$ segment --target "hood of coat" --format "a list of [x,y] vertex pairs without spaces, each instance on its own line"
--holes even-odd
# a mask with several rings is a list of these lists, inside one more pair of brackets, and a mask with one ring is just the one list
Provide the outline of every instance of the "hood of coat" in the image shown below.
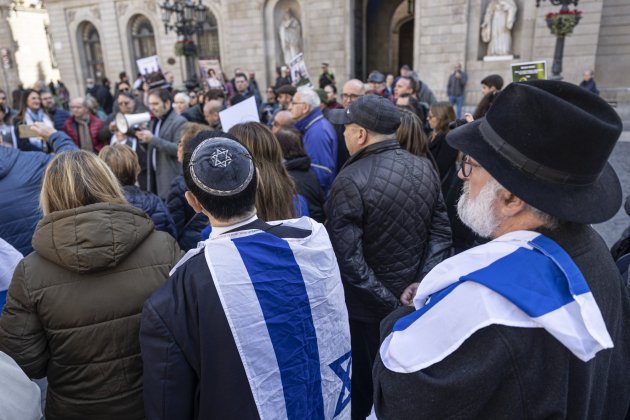
[[153,221],[142,211],[132,206],[107,203],[98,203],[73,209],[55,212],[44,217],[39,223],[33,236],[32,244],[35,251],[44,258],[68,270],[79,273],[95,272],[117,266],[145,240],[154,229]]
[[0,146],[0,179],[5,178],[14,166],[19,155],[19,151],[15,149],[11,148],[5,147]]

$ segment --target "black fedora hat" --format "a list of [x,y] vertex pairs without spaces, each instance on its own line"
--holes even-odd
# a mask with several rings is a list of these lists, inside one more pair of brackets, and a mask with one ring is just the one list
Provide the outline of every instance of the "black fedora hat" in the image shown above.
[[455,129],[447,135],[447,143],[476,159],[500,184],[532,206],[562,220],[586,224],[603,222],[615,215],[621,205],[622,193],[618,177],[607,161],[621,133],[622,123],[616,112],[601,98],[575,85],[565,82],[540,80],[528,82],[510,84],[495,100],[486,117]]

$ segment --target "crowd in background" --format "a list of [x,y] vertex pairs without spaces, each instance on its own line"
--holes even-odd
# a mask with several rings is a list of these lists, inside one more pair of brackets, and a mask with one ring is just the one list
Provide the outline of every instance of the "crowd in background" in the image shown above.
[[[153,88],[139,75],[133,82],[123,71],[113,86],[106,80],[87,79],[85,93],[71,99],[62,83],[18,88],[9,95],[0,90],[0,147],[13,150],[0,155],[0,308],[12,282],[11,294],[0,320],[0,349],[13,358],[29,378],[48,377],[47,418],[142,418],[149,398],[142,382],[142,359],[138,335],[144,302],[162,285],[185,251],[194,250],[200,242],[218,234],[191,183],[201,185],[188,170],[203,135],[234,140],[249,152],[256,170],[255,214],[262,222],[309,217],[326,226],[344,284],[352,352],[352,417],[367,418],[375,403],[372,373],[381,341],[379,324],[393,309],[412,302],[414,289],[409,289],[443,260],[488,242],[489,238],[462,221],[457,208],[466,192],[462,166],[474,164],[446,140],[451,131],[485,117],[500,96],[505,81],[494,73],[473,84],[458,63],[446,85],[448,100],[438,101],[430,87],[406,64],[397,75],[373,70],[365,80],[351,79],[339,86],[327,63],[322,63],[322,71],[313,86],[294,86],[287,66],[278,67],[275,83],[262,92],[255,75],[236,69],[231,79],[222,79],[211,69],[201,87],[181,90],[171,74],[166,74],[166,84]],[[261,121],[237,124],[224,132],[219,113],[249,98],[255,99]],[[466,90],[479,88],[484,95],[471,113],[463,109]],[[148,113],[129,127],[123,127],[119,118]],[[589,90],[597,89],[590,73],[582,85]],[[222,197],[213,187],[205,191]],[[227,211],[219,206],[212,215]]]

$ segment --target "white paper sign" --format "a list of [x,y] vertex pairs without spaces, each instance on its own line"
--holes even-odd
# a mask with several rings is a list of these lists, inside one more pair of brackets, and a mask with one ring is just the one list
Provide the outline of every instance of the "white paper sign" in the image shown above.
[[220,112],[219,115],[223,131],[228,132],[231,127],[238,124],[248,122],[260,122],[258,111],[254,97],[253,96],[243,101]]

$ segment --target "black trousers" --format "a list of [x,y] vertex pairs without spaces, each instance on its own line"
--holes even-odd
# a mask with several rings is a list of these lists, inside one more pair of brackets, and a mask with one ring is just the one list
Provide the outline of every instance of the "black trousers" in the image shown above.
[[352,359],[351,400],[351,414],[352,420],[363,420],[370,414],[373,404],[373,392],[372,369],[380,344],[379,322],[373,323],[367,323],[354,320],[349,320],[351,339]]

